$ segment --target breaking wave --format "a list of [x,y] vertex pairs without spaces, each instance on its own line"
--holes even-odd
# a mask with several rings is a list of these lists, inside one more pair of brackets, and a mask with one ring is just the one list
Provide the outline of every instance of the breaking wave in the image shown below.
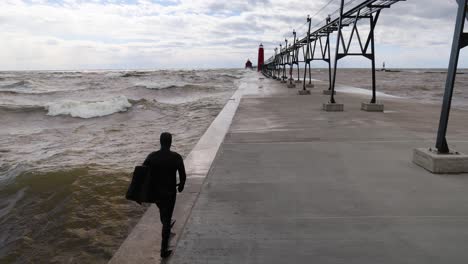
[[16,81],[12,83],[2,84],[0,86],[0,93],[3,94],[15,95],[28,94],[45,94],[53,92],[48,90],[48,87],[44,87],[40,82],[37,82],[29,80],[22,80],[20,81]]
[[64,115],[69,115],[73,117],[86,118],[100,117],[113,114],[114,113],[127,111],[132,105],[125,96],[119,96],[103,101],[82,101],[66,100],[59,102],[49,103],[45,106],[47,111],[48,111],[47,115],[53,116]]
[[151,73],[152,72],[140,71],[133,71],[129,72],[126,72],[120,76],[125,78],[128,77],[139,77],[147,75],[150,75]]
[[[68,93],[68,91],[53,91],[33,90],[22,90],[13,89],[9,90],[0,90],[0,94],[9,95],[19,95],[17,96],[26,95],[50,95],[62,93]],[[87,90],[85,89],[77,89],[73,92],[84,90]]]
[[22,88],[31,86],[32,84],[32,82],[31,81],[23,80],[22,81],[18,81],[10,84],[0,86],[2,90],[3,89],[7,89],[16,88],[22,87]]
[[188,84],[180,85],[172,85],[174,84],[164,86],[139,84],[132,87],[133,88],[140,88],[153,90],[157,90],[182,89],[189,89],[206,90],[210,90],[215,89],[214,87],[205,85]]
[[169,105],[159,102],[155,99],[147,99],[143,98],[139,99],[129,99],[124,96],[118,96],[113,98],[101,101],[83,101],[67,100],[56,102],[51,102],[44,105],[36,104],[31,104],[26,102],[18,103],[0,104],[0,110],[11,112],[27,112],[46,111],[48,116],[68,115],[72,117],[87,118],[99,117],[108,115],[119,112],[123,112],[134,106],[159,107],[166,107],[171,105]]

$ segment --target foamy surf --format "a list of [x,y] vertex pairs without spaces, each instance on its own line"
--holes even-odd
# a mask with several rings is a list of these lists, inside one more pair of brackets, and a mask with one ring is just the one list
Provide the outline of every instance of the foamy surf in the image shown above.
[[48,112],[47,115],[53,116],[64,115],[69,115],[73,117],[86,118],[100,117],[113,114],[119,112],[123,112],[132,106],[131,104],[125,96],[119,96],[103,101],[82,101],[66,100],[47,104],[46,108]]

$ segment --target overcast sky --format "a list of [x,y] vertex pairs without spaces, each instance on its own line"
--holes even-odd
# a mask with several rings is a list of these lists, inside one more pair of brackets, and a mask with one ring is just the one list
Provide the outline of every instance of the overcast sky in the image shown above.
[[[313,15],[330,0],[305,1],[301,0],[156,0],[0,0],[0,70],[46,69],[72,69],[199,68],[242,67],[247,58],[256,61],[259,42],[265,44],[266,58],[270,56],[274,48],[290,34],[293,28],[303,33],[307,15]],[[426,67],[447,68],[457,4],[455,0],[407,0],[382,11],[381,18],[376,29],[376,52],[378,66],[385,60],[388,67]],[[363,58],[341,60],[339,64],[345,67],[369,67],[369,61]],[[325,10],[313,17],[313,25],[325,19],[326,15],[337,9],[339,0],[334,0]],[[460,65],[466,67],[467,52],[463,50]],[[324,66],[317,61],[316,66]],[[355,0],[356,4],[364,0]]]

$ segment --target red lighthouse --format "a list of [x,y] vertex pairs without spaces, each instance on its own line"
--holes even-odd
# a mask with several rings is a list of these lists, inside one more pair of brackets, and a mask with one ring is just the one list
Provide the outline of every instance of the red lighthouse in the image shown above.
[[264,45],[260,44],[258,53],[258,57],[257,70],[260,71],[262,70],[262,67],[264,63],[264,51],[263,46]]

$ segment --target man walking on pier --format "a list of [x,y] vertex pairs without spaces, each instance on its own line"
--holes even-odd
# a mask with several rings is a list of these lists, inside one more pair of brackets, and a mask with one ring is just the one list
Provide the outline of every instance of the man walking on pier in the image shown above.
[[[161,258],[166,258],[170,256],[173,251],[168,249],[171,232],[171,221],[176,199],[176,187],[179,192],[183,191],[186,179],[186,175],[182,157],[177,153],[170,150],[172,139],[172,134],[165,132],[160,135],[161,150],[150,153],[142,165],[149,167],[150,174],[152,179],[150,188],[150,192],[154,194],[156,198],[156,205],[158,206],[160,213],[160,218],[162,225]],[[177,180],[176,171],[179,175],[180,182],[177,186]]]

